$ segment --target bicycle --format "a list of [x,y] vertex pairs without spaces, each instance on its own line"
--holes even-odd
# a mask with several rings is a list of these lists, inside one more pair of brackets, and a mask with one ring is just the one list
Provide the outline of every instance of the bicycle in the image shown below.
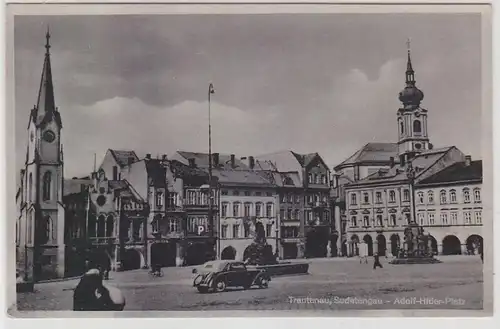
[[152,277],[161,277],[163,276],[163,272],[161,268],[156,268],[158,269],[152,270],[149,271],[149,275]]

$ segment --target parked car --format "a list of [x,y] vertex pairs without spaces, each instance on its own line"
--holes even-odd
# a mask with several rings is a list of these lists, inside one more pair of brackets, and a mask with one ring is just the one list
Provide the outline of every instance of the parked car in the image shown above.
[[199,272],[193,269],[193,273],[198,275],[194,278],[193,285],[200,293],[215,292],[220,292],[225,291],[227,287],[243,287],[244,289],[248,289],[253,286],[257,286],[261,288],[267,288],[271,279],[267,272],[263,270],[254,269],[250,269],[242,262],[230,260],[224,260],[220,261],[213,261],[207,262]]

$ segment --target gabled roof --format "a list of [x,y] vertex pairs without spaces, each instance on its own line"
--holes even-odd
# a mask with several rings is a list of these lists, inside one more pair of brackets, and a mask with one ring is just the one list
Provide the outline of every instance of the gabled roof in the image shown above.
[[132,162],[136,162],[140,160],[139,159],[134,150],[117,150],[109,149],[110,152],[113,156],[119,166],[123,168],[124,166],[128,165],[128,159],[133,157],[134,161]]
[[[387,183],[403,181],[407,181],[408,179],[406,171],[407,167],[398,164],[391,168],[382,169],[356,182],[349,184],[349,186],[353,186],[367,184]],[[415,156],[410,162],[415,170],[416,180],[418,183],[418,177],[420,176],[455,147],[448,147],[444,148],[426,151]]]
[[419,182],[419,185],[433,184],[440,183],[447,183],[460,182],[471,181],[482,182],[482,160],[478,160],[474,161],[471,161],[470,165],[467,165],[466,162],[458,162],[451,165],[442,170],[435,174]]
[[[197,167],[209,167],[209,160],[208,153],[189,152],[183,151],[177,151],[178,154],[187,160],[194,159]],[[219,166],[217,167],[231,168],[231,155],[227,154],[219,154]],[[245,163],[236,157],[235,158],[235,169],[248,169]],[[215,166],[212,162],[212,164],[215,169]]]
[[357,164],[372,164],[374,163],[390,165],[390,158],[394,156],[396,164],[398,161],[398,143],[368,143],[361,148],[352,155],[334,168],[336,170],[342,169],[344,167]]

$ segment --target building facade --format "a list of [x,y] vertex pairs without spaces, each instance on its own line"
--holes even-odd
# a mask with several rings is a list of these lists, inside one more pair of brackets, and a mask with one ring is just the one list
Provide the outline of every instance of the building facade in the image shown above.
[[[217,255],[219,259],[230,259],[245,260],[247,255],[247,249],[254,240],[255,235],[259,225],[265,233],[267,243],[272,247],[273,253],[276,253],[279,237],[279,226],[277,214],[278,201],[275,186],[265,176],[255,170],[255,161],[253,157],[238,160],[234,154],[228,155],[212,153],[213,176],[217,177],[220,194],[218,224],[218,240]],[[181,162],[188,163],[197,168],[208,171],[208,154],[178,151],[174,157]]]
[[416,209],[417,223],[422,226],[431,236],[432,247],[435,253],[448,255],[453,254],[478,254],[479,248],[483,242],[482,198],[481,194],[482,180],[482,161],[472,161],[470,156],[466,156],[465,161],[456,163],[433,175],[419,182],[416,186]]

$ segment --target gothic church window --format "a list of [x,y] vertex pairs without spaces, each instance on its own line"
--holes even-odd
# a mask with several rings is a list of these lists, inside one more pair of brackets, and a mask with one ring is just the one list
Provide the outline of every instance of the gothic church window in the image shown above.
[[29,174],[28,189],[28,199],[31,203],[32,199],[32,173]]
[[404,125],[403,121],[400,121],[400,134],[404,134]]
[[51,199],[51,188],[52,182],[51,184],[52,178],[52,173],[48,171],[46,172],[45,173],[43,179],[43,200],[46,201]]
[[112,214],[107,217],[106,226],[106,235],[107,237],[111,237],[113,236],[114,226],[114,222]]
[[51,229],[52,221],[50,217],[51,216],[45,216],[42,220],[42,222],[40,226],[40,234],[39,232],[40,242],[42,244],[46,244],[49,240],[51,232]]
[[419,120],[415,120],[413,123],[413,129],[414,133],[420,133],[422,132],[421,121]]
[[105,235],[105,217],[102,215],[98,217],[97,228],[97,237],[104,237]]

